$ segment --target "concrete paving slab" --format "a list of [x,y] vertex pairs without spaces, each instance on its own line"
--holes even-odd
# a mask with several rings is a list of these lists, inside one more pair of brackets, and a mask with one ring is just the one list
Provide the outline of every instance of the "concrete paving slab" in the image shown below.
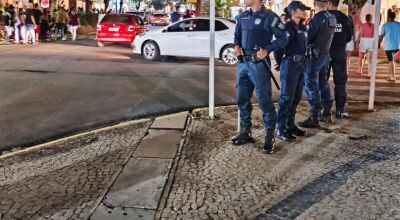
[[116,220],[153,220],[155,215],[155,211],[153,210],[144,209],[138,208],[124,208],[120,207],[110,208],[106,207],[104,204],[100,204],[96,209],[90,219],[93,220],[111,220],[109,219]]
[[186,111],[187,112],[183,112],[165,116],[160,117],[156,118],[154,122],[151,127],[151,128],[158,129],[178,129],[182,130],[185,128],[188,112]]
[[166,181],[172,161],[171,159],[138,158],[134,157],[130,159],[113,185],[103,201],[107,206],[120,207],[131,207],[151,209],[156,209]]
[[163,130],[151,129],[147,131],[150,133],[143,139],[137,149],[135,150],[134,155],[138,157],[146,157],[161,158],[172,159],[175,157],[181,138],[182,132],[175,130]]

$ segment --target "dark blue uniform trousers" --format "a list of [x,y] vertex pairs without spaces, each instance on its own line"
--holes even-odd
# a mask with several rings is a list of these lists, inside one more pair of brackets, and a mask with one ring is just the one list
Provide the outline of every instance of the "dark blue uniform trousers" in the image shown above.
[[238,107],[240,111],[240,121],[241,127],[246,128],[251,128],[251,114],[252,108],[251,103],[251,99],[254,89],[256,90],[256,94],[259,104],[260,108],[262,111],[264,124],[266,131],[270,130],[274,130],[276,126],[276,112],[271,97],[272,93],[271,86],[271,74],[269,70],[267,70],[263,63],[259,62],[259,63],[248,62],[238,63],[238,71],[236,89],[237,87],[237,101]]
[[305,75],[305,80],[304,85],[310,107],[310,112],[312,116],[318,116],[322,107],[324,111],[331,111],[333,101],[331,93],[329,86],[328,81],[327,71],[330,59],[329,53],[320,53],[318,57],[311,56],[311,59],[306,68]]
[[281,83],[281,95],[279,103],[278,120],[278,130],[282,132],[295,126],[295,116],[297,107],[300,102],[302,98],[304,79],[304,63],[302,62],[295,63],[290,57],[282,62],[280,67],[281,73],[280,77]]
[[[333,79],[335,87],[334,88],[335,95],[336,109],[338,111],[344,111],[344,108],[346,100],[346,86],[348,77],[347,72],[347,68],[346,53],[345,48],[341,48],[339,49],[331,49],[330,54],[331,57],[330,66],[333,71]],[[330,71],[328,71],[328,80],[330,75]]]

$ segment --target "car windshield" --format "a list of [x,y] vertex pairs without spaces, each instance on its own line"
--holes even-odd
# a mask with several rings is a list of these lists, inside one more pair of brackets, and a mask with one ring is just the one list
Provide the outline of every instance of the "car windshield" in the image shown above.
[[116,15],[107,15],[102,19],[101,23],[116,24],[131,24],[131,18],[130,16]]

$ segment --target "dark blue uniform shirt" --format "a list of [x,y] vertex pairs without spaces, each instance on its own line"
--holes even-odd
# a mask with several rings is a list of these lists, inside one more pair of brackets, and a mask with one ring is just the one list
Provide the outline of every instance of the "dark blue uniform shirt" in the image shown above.
[[[235,34],[234,44],[240,46],[246,52],[253,52],[256,46],[266,49],[268,52],[272,52],[284,47],[288,41],[284,25],[276,14],[263,6],[259,11],[254,12],[250,9],[242,13],[236,27]],[[273,35],[275,35],[275,39],[273,42]]]
[[306,27],[302,24],[298,25],[294,22],[290,20],[285,25],[285,26],[289,40],[288,44],[285,48],[285,52],[286,56],[299,55],[305,55],[307,47],[307,31]]
[[352,40],[353,30],[353,26],[352,22],[349,17],[340,11],[336,10],[332,10],[328,12],[332,13],[335,16],[337,21],[334,35],[331,46],[331,49],[338,48],[345,48],[347,43]]

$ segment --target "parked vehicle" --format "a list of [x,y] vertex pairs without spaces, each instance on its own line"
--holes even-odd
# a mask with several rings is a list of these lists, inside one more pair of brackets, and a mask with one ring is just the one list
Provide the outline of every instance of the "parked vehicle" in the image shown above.
[[[133,52],[137,54],[142,54],[144,59],[152,61],[158,60],[162,56],[171,56],[192,57],[205,58],[209,57],[210,49],[209,18],[204,18],[198,17],[179,21],[165,28],[159,30],[143,33],[136,38],[134,42]],[[237,58],[234,54],[234,50],[233,39],[235,27],[235,21],[219,18],[217,18],[215,25],[215,57],[220,59],[225,63],[229,65],[234,65],[238,62]]]
[[126,12],[126,13],[135,15],[140,17],[144,22],[144,24],[148,24],[149,22],[149,18],[150,14],[149,12],[137,11],[133,11],[131,12]]
[[98,25],[97,28],[97,38],[99,47],[104,47],[104,43],[122,43],[131,44],[133,47],[133,42],[136,36],[142,33],[147,31],[147,29],[144,25],[143,20],[139,17],[135,15],[129,14],[108,14],[104,16],[104,17]]
[[164,25],[164,26],[169,24],[170,22],[170,18],[168,14],[160,13],[155,13],[150,16],[149,21],[151,25]]

